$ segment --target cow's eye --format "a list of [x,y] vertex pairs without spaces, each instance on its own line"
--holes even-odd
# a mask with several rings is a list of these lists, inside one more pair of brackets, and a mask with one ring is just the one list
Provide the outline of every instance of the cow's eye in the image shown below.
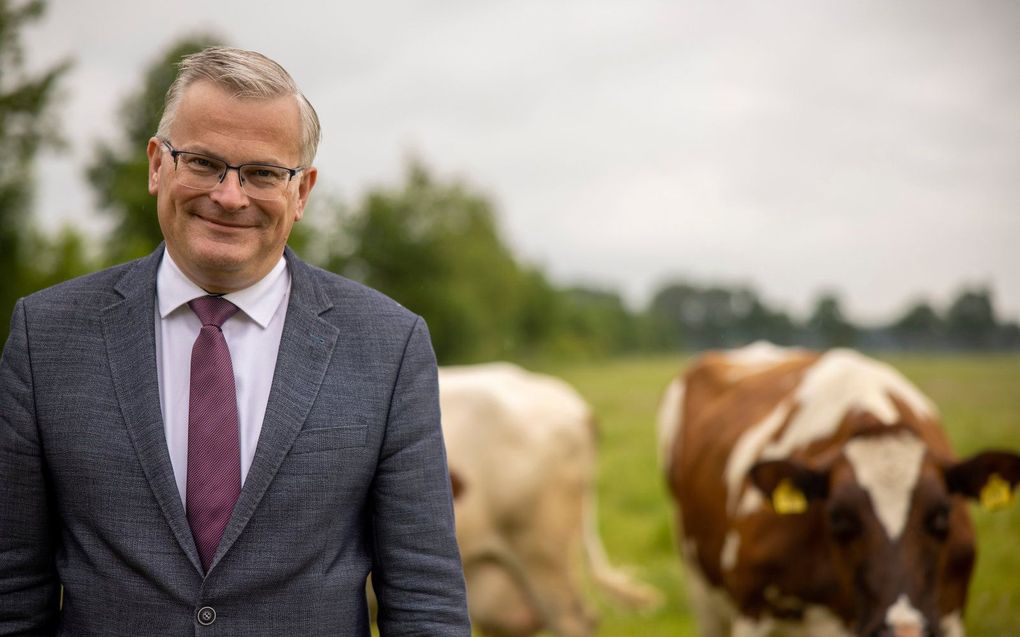
[[861,529],[861,524],[859,519],[855,513],[845,509],[838,508],[830,510],[828,515],[830,531],[837,541],[844,542],[849,542],[858,536]]
[[949,507],[945,505],[939,505],[929,512],[925,520],[926,530],[934,537],[940,540],[944,540],[948,537],[949,529],[949,520],[950,514]]

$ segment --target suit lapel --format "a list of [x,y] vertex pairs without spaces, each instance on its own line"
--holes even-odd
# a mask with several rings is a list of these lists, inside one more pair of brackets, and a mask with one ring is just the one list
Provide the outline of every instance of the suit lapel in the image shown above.
[[113,383],[128,432],[149,485],[168,523],[181,547],[198,570],[202,569],[176,483],[169,455],[160,405],[155,345],[155,276],[163,253],[162,244],[154,253],[138,261],[114,287],[125,298],[103,310],[102,324]]
[[253,514],[301,429],[322,385],[340,330],[318,317],[333,305],[320,293],[310,267],[303,263],[288,248],[285,253],[291,277],[291,293],[267,407],[254,457],[239,497],[211,564],[210,571],[237,539]]

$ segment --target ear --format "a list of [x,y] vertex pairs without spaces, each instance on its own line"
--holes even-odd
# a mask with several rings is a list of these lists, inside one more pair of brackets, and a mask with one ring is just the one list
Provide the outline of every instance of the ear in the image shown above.
[[1020,455],[1006,451],[984,451],[955,464],[946,469],[945,474],[946,483],[950,492],[979,500],[984,507],[990,509],[1002,508],[1011,503],[1020,478]]
[[786,460],[757,462],[749,471],[751,481],[771,502],[774,510],[781,514],[804,513],[810,500],[824,499],[828,494],[828,472],[811,469],[797,462]]
[[295,220],[296,222],[303,218],[304,211],[308,201],[309,196],[317,181],[317,168],[311,166],[301,172],[298,185],[298,202]]
[[161,168],[164,155],[162,142],[156,137],[151,137],[147,145],[148,167],[148,190],[150,194],[155,195],[158,193],[159,179],[159,173]]

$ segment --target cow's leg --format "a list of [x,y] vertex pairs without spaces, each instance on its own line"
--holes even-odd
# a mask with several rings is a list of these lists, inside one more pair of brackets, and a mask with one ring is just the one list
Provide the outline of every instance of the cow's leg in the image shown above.
[[525,583],[530,595],[550,618],[548,629],[559,637],[587,637],[594,634],[597,622],[595,614],[584,601],[579,580],[583,555],[582,548],[582,511],[583,493],[586,486],[585,475],[580,472],[574,474],[561,474],[553,483],[557,488],[550,488],[535,501],[531,510],[510,533],[510,543],[523,566]]
[[467,550],[462,547],[465,575],[468,585],[468,602],[473,621],[486,637],[527,637],[545,629],[560,637],[586,636],[590,634],[595,622],[589,618],[584,629],[578,629],[570,616],[573,612],[567,608],[558,592],[566,590],[561,581],[567,572],[569,559],[562,562],[528,550],[524,556],[496,536],[491,536],[484,542],[473,542]]
[[712,588],[705,579],[697,565],[690,561],[685,561],[685,582],[689,599],[699,628],[699,636],[704,637],[732,637],[736,637],[733,627],[733,621],[735,614],[732,604],[725,600],[723,591]]
[[[550,561],[541,547],[534,550],[528,548],[548,542],[551,538],[529,532],[535,525],[542,526],[550,521],[539,508],[526,504],[507,507],[511,511],[520,511],[519,517],[501,519],[504,528],[491,527],[492,518],[478,497],[481,492],[466,485],[457,503],[457,531],[467,587],[469,610],[473,623],[486,637],[527,637],[545,629],[570,637],[588,634],[558,630],[564,613],[557,595],[548,594],[547,590],[563,587],[547,584],[557,578],[545,574],[546,564]],[[558,560],[563,560],[563,566],[551,567],[567,570],[565,549],[557,536],[552,539],[558,544]]]
[[505,553],[489,553],[479,559],[472,559],[464,563],[465,577],[468,582],[468,599],[469,609],[476,631],[487,637],[529,637],[538,633],[548,621],[537,608],[534,600],[530,599],[520,581],[513,559],[508,559]]
[[542,614],[547,618],[546,625],[549,631],[558,637],[589,637],[594,634],[597,624],[596,616],[589,608],[582,597],[580,587],[576,580],[576,564],[579,557],[576,550],[565,547],[560,549],[561,554],[573,554],[570,558],[551,554],[539,555],[532,551],[525,559],[529,562],[526,585]]

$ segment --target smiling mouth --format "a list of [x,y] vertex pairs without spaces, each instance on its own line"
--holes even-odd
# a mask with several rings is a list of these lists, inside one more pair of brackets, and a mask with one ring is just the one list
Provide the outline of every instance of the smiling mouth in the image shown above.
[[204,222],[218,228],[239,230],[252,228],[253,226],[242,224],[228,222],[213,218],[211,218],[196,214],[195,217]]

